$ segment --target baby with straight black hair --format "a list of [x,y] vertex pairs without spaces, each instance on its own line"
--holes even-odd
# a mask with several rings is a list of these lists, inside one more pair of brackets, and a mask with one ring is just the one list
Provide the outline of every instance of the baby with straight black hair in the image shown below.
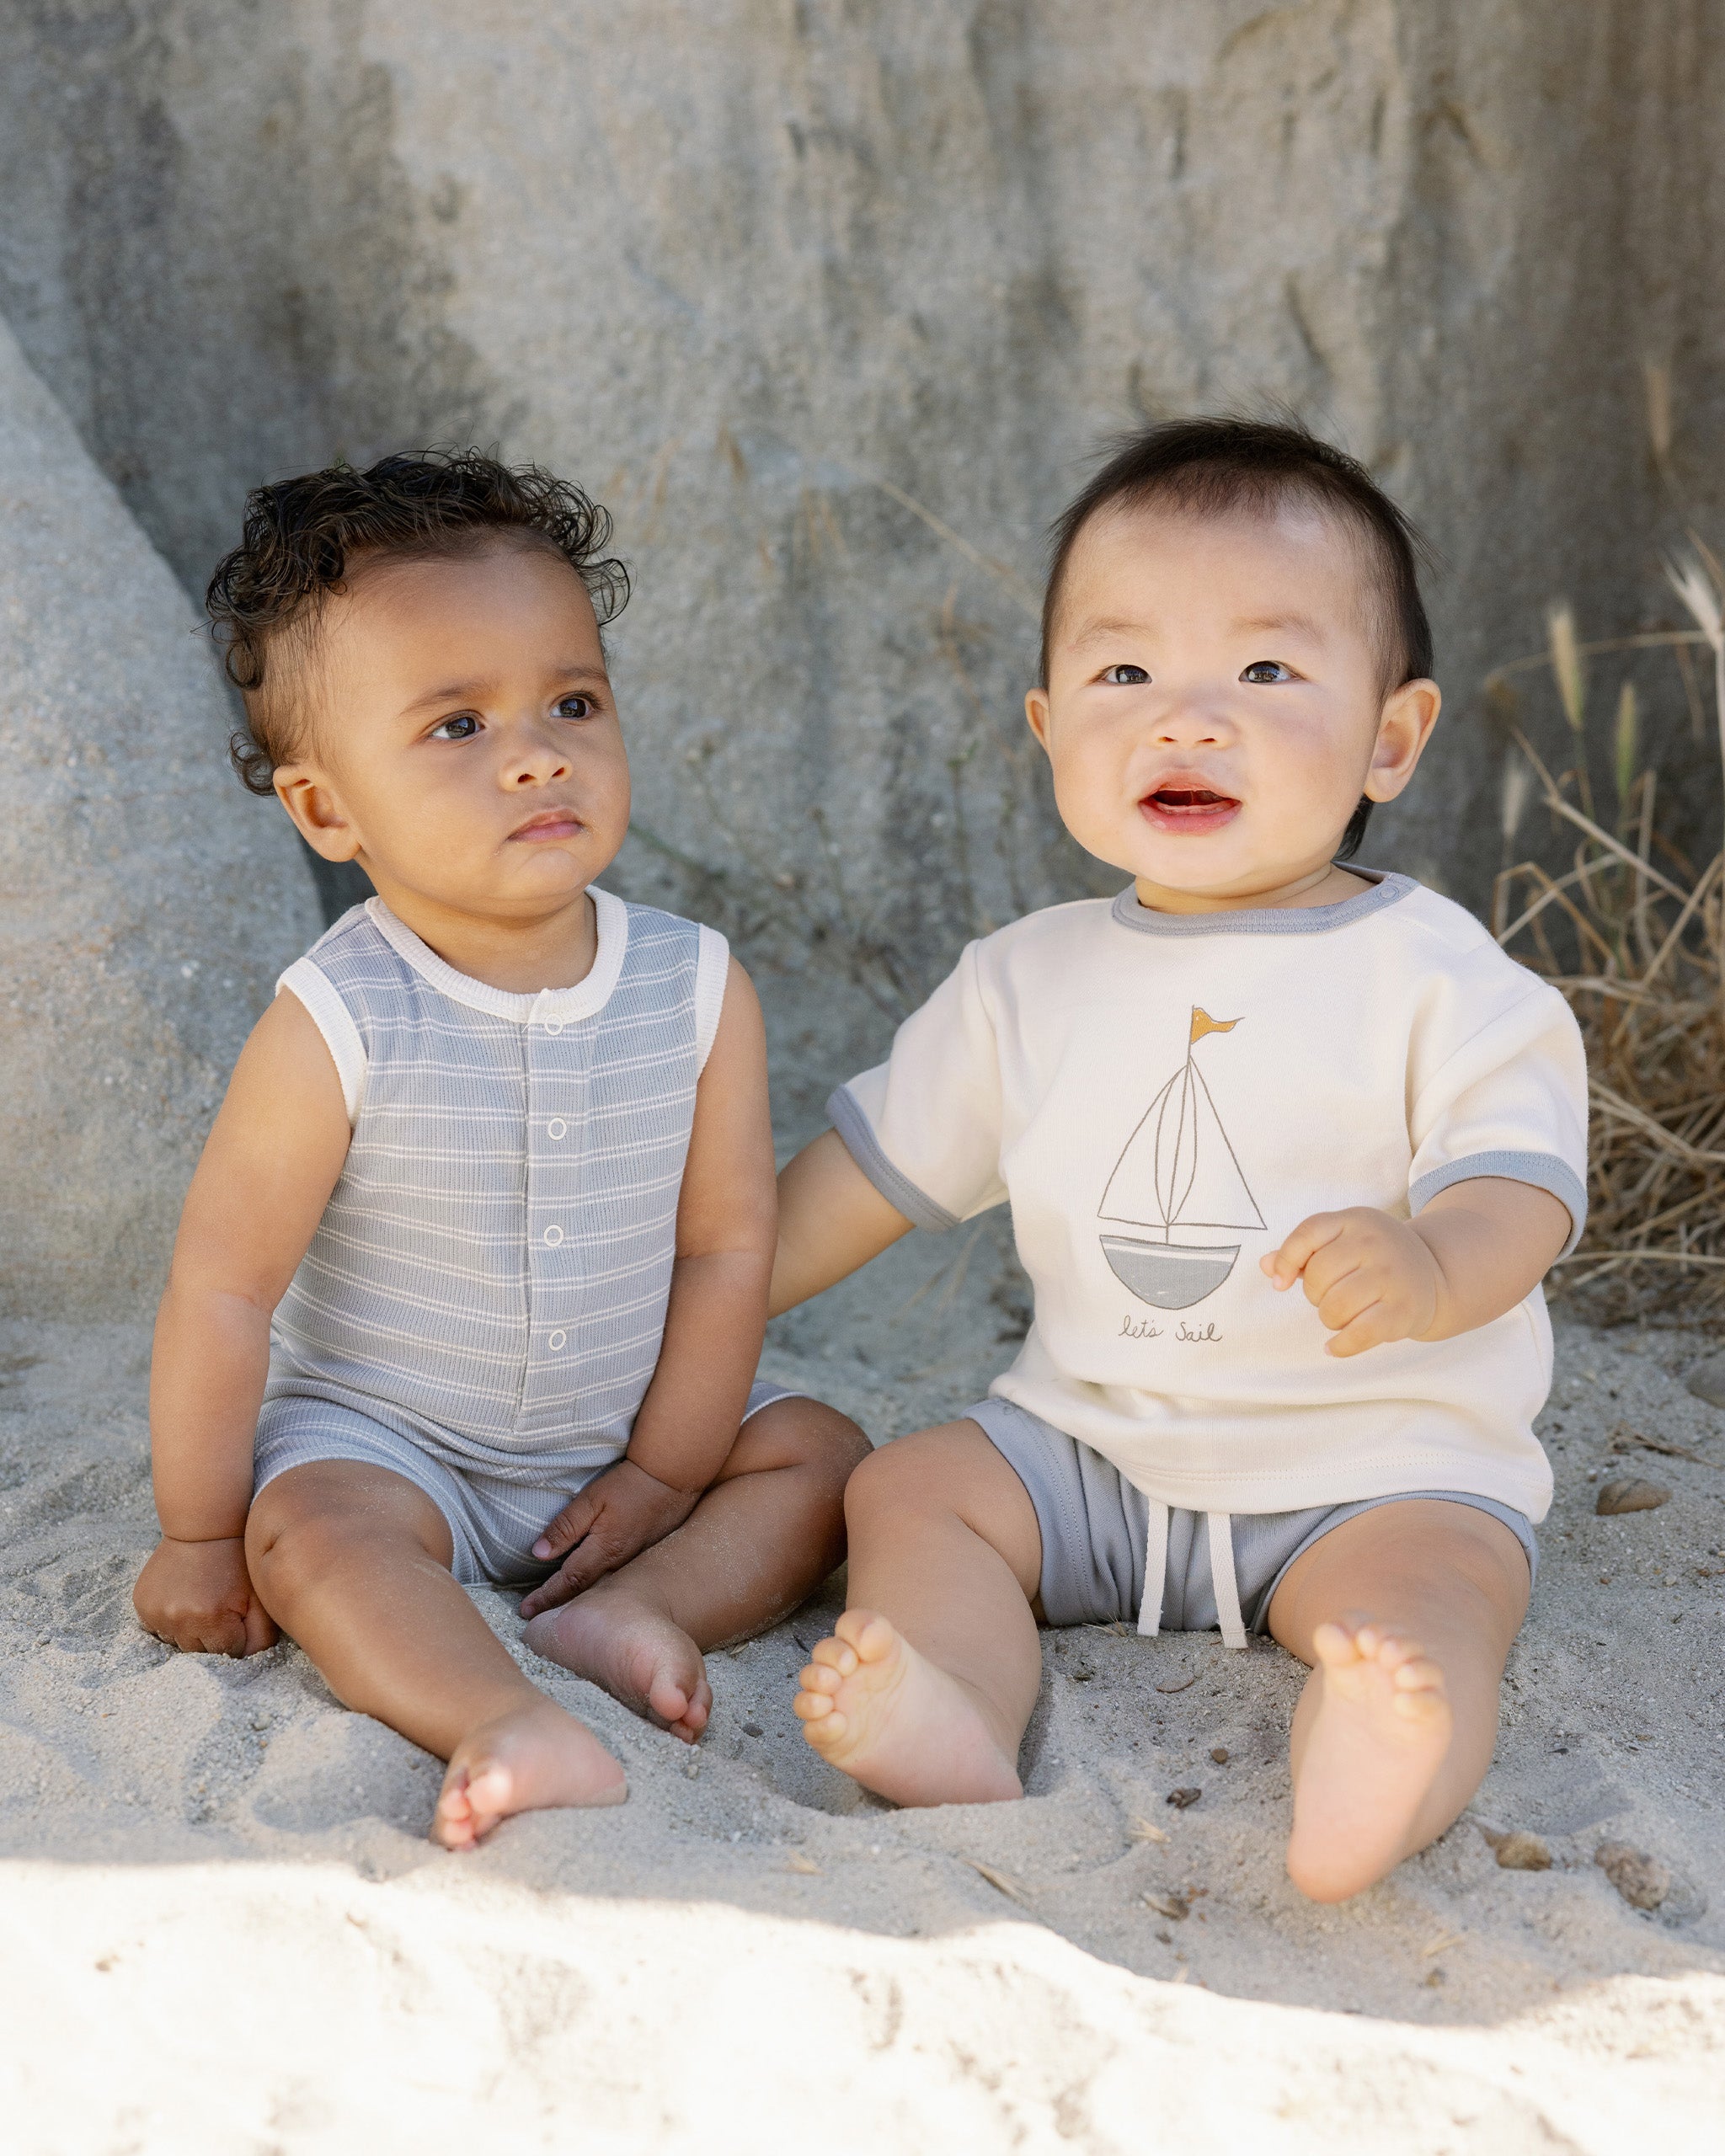
[[1474,1794],[1493,1754],[1503,1663],[1526,1609],[1552,1478],[1532,1428],[1552,1367],[1541,1277],[1579,1233],[1585,1209],[1585,1069],[1578,1030],[1561,995],[1509,959],[1471,915],[1402,874],[1348,867],[1371,810],[1408,786],[1440,709],[1411,526],[1359,464],[1297,427],[1228,418],[1174,422],[1124,442],[1055,526],[1040,678],[1025,705],[1070,833],[1133,879],[1117,898],[1049,908],[967,947],[952,975],[899,1030],[888,1059],[834,1093],[828,1131],[782,1172],[775,1310],[816,1294],[916,1226],[939,1232],[1007,1201],[1035,1315],[1018,1358],[960,1418],[877,1450],[848,1486],[849,1607],[803,1673],[796,1709],[816,1750],[874,1791],[910,1805],[1009,1799],[1042,1668],[1036,1622],[1219,1630],[1231,1647],[1266,1630],[1312,1669],[1292,1721],[1291,1878],[1319,1901],[1355,1894],[1444,1831]]

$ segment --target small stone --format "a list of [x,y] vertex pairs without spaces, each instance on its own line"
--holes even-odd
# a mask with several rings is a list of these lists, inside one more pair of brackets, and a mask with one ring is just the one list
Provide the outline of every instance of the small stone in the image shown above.
[[1210,1756],[1213,1762],[1220,1766],[1227,1764],[1231,1755],[1226,1748],[1219,1746],[1211,1748]]
[[1196,1804],[1201,1797],[1201,1789],[1195,1787],[1179,1787],[1169,1792],[1165,1801],[1169,1806],[1183,1810]]
[[1503,1835],[1495,1846],[1496,1860],[1500,1868],[1529,1871],[1549,1870],[1552,1861],[1549,1849],[1541,1837],[1525,1831],[1514,1831]]
[[1635,1908],[1654,1910],[1663,1903],[1672,1889],[1672,1876],[1666,1866],[1648,1854],[1625,1843],[1609,1842],[1599,1844],[1594,1858],[1622,1898]]
[[742,1724],[743,1734],[752,1738],[760,1738],[763,1734],[762,1727],[754,1721],[749,1720]]
[[1691,1395],[1717,1407],[1725,1408],[1725,1354],[1717,1354],[1701,1362],[1688,1375],[1685,1385]]
[[1177,1893],[1158,1894],[1146,1892],[1143,1898],[1146,1906],[1161,1916],[1172,1921],[1183,1921],[1189,1913],[1189,1903],[1185,1897]]
[[1668,1488],[1637,1477],[1615,1478],[1599,1487],[1594,1511],[1600,1516],[1612,1516],[1658,1508],[1668,1502],[1672,1493]]

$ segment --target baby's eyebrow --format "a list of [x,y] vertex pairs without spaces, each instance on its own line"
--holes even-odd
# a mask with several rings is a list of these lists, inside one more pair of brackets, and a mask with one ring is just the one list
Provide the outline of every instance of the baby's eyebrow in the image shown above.
[[1235,632],[1252,634],[1296,632],[1315,642],[1322,642],[1323,633],[1319,625],[1309,617],[1295,613],[1279,614],[1237,619],[1233,625]]
[[[422,694],[402,707],[401,717],[409,717],[425,708],[447,702],[482,702],[494,685],[489,678],[477,678],[443,684]],[[570,661],[548,669],[548,677],[560,683],[591,683],[604,685],[607,678],[603,668],[585,661]]]
[[1106,618],[1088,623],[1079,635],[1072,640],[1071,648],[1081,648],[1093,642],[1112,637],[1147,632],[1152,625],[1146,622],[1124,618]]

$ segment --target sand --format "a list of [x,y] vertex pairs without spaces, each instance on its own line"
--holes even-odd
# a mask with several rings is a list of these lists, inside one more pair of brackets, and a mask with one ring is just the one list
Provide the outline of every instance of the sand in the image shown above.
[[[1148,1641],[1095,1628],[1048,1636],[1023,1803],[900,1813],[864,1796],[808,1751],[789,1713],[793,1673],[838,1604],[837,1587],[770,1636],[712,1661],[717,1711],[696,1756],[521,1646],[513,1597],[482,1592],[479,1604],[538,1681],[593,1723],[629,1768],[626,1807],[523,1817],[466,1859],[425,1841],[439,1766],[384,1727],[343,1710],[291,1645],[241,1664],[174,1655],[136,1626],[129,1589],[153,1536],[146,1449],[147,1335],[135,1327],[14,1324],[0,1329],[0,2120],[15,2151],[368,2152],[457,2141],[531,2149],[875,2152],[970,2150],[1604,2151],[1717,2145],[1725,2127],[1725,1414],[1689,1395],[1682,1379],[1713,1343],[1674,1331],[1595,1332],[1560,1322],[1559,1380],[1543,1424],[1558,1478],[1534,1610],[1512,1662],[1499,1757],[1472,1811],[1436,1846],[1344,1908],[1311,1908],[1285,1881],[1285,1727],[1301,1672],[1272,1644],[1230,1657],[1213,1635]],[[768,1369],[845,1406],[879,1438],[960,1410],[1010,1352],[1018,1294],[994,1223],[967,1241],[919,1239],[775,1333]],[[1610,1840],[1645,1850],[1673,1881],[1657,1911],[1630,1907],[1593,1859]],[[1643,1475],[1673,1492],[1658,1510],[1597,1518],[1594,1492],[1613,1472]],[[1502,1870],[1483,1829],[1541,1836],[1549,1870]],[[1630,1433],[1693,1452],[1695,1461],[1648,1451]]]

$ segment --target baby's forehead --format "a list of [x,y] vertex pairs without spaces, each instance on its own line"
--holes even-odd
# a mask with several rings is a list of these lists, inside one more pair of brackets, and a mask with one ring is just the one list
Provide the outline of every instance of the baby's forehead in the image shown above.
[[1342,634],[1372,633],[1381,575],[1370,537],[1346,512],[1322,502],[1292,497],[1210,510],[1164,501],[1110,504],[1098,512],[1076,536],[1066,566],[1060,611],[1067,636],[1083,635],[1091,622],[1116,618],[1124,602],[1148,625],[1178,605],[1183,620],[1194,620],[1194,598],[1206,617],[1237,616],[1254,622],[1292,614]]

